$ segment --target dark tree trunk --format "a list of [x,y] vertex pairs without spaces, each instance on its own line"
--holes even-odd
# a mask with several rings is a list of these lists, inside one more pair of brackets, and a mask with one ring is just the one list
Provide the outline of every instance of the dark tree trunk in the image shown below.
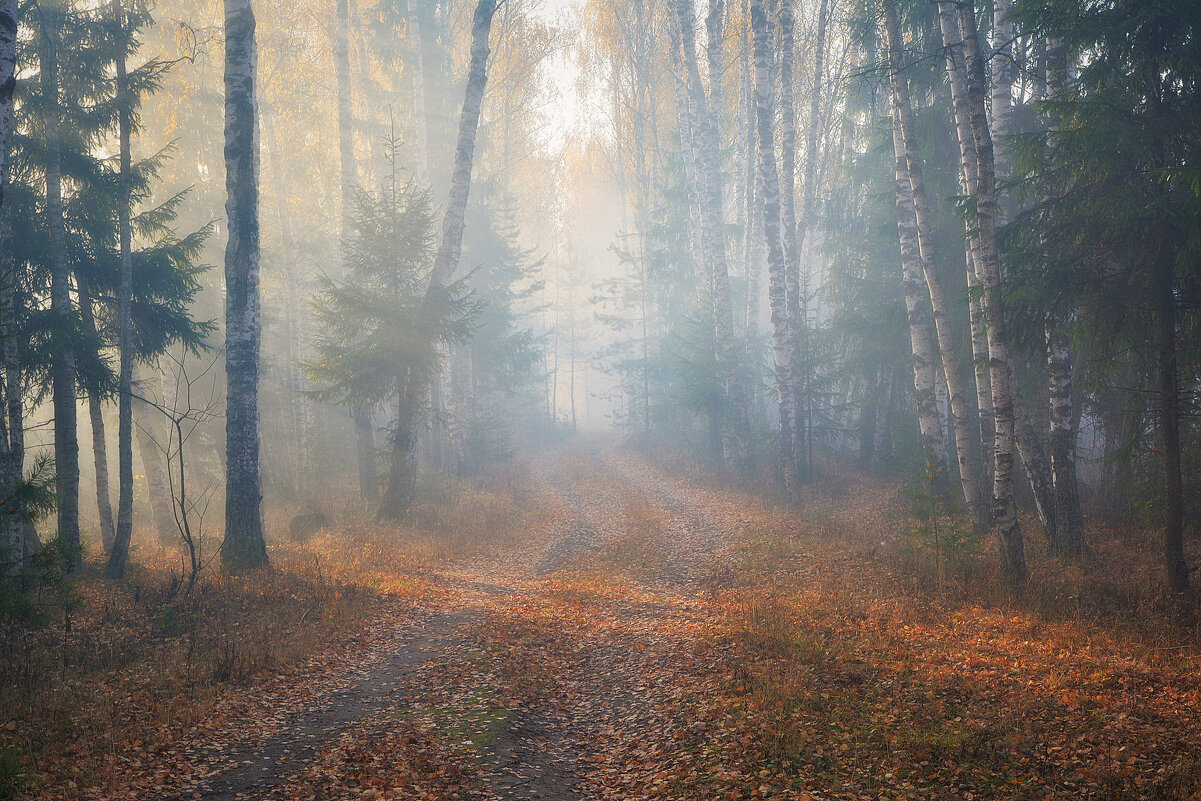
[[119,332],[118,445],[118,510],[114,543],[107,566],[108,576],[118,578],[124,574],[132,532],[133,514],[133,455],[132,451],[133,409],[133,368],[134,360],[131,313],[132,309],[131,139],[132,133],[132,104],[129,91],[125,48],[129,35],[124,31],[125,21],[120,0],[113,0],[112,6],[116,24],[121,32],[119,49],[116,62],[117,94],[119,109],[119,187],[118,214],[120,258],[120,279],[118,297]]
[[[97,508],[102,544],[105,553],[111,553],[115,543],[115,533],[107,455],[107,447],[102,398],[98,387],[89,382],[87,396],[92,437]],[[99,349],[100,343],[95,319],[94,304],[88,285],[81,277],[77,277],[77,295],[79,303],[81,320],[90,348]]]
[[60,93],[55,35],[62,22],[63,8],[56,2],[43,2],[39,7],[39,21],[42,29],[41,78],[43,92],[49,105],[47,118],[46,189],[46,209],[51,269],[51,312],[54,323],[56,340],[52,372],[52,385],[55,443],[56,492],[58,500],[58,529],[60,544],[70,563],[77,566],[82,559],[79,522],[79,462],[77,431],[77,383],[74,338],[75,322],[70,294],[70,270],[67,260],[67,239],[63,203],[59,97]]
[[[19,7],[19,0],[3,0],[0,4],[0,344],[0,366],[3,370],[3,381],[0,385],[0,473],[0,497],[9,498],[23,477],[24,457],[22,387],[18,337],[15,326],[20,303],[20,284],[11,252],[12,238],[11,213],[5,201],[9,182],[9,147],[13,125]],[[20,509],[9,509],[0,518],[0,560],[15,562],[25,559],[25,534],[32,528]]]
[[1175,300],[1173,293],[1171,264],[1158,276],[1156,291],[1156,331],[1159,367],[1160,424],[1163,454],[1165,499],[1164,508],[1164,546],[1165,564],[1169,587],[1176,592],[1185,592],[1189,587],[1189,568],[1184,554],[1183,541],[1184,500],[1181,458],[1179,378]]

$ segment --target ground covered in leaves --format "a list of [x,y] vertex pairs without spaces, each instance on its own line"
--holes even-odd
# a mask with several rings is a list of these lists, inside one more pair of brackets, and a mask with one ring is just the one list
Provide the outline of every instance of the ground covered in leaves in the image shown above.
[[[813,491],[802,511],[784,511],[752,493],[720,488],[619,447],[582,445],[543,455],[525,476],[469,501],[470,516],[417,519],[414,530],[388,540],[367,529],[328,530],[277,563],[325,565],[311,592],[289,607],[274,595],[279,627],[260,638],[286,650],[290,632],[313,625],[304,646],[230,669],[239,678],[188,684],[187,675],[150,680],[112,665],[89,687],[69,687],[53,730],[31,709],[5,724],[5,743],[30,757],[32,777],[21,792],[30,798],[129,799],[810,799],[1201,799],[1201,658],[1194,618],[1150,589],[1152,554],[1109,533],[1083,565],[1061,565],[1036,555],[1034,584],[1017,595],[1001,587],[980,561],[958,565],[956,575],[930,572],[902,547],[909,517],[895,487],[854,476],[835,476]],[[68,708],[109,709],[107,730],[77,727],[74,746],[48,736],[75,719]],[[159,649],[187,649],[186,636],[162,634]],[[187,703],[167,701],[189,687]]]

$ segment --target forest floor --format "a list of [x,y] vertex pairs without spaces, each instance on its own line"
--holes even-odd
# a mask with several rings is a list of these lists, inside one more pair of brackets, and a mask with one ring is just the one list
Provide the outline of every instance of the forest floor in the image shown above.
[[[1036,555],[1034,569],[1053,576],[1021,596],[1005,595],[984,572],[953,579],[899,567],[896,531],[910,525],[894,485],[832,482],[798,514],[745,491],[718,488],[620,448],[585,443],[538,458],[525,481],[524,514],[495,517],[500,544],[445,559],[393,560],[385,549],[349,556],[355,540],[332,549],[324,579],[354,606],[302,660],[196,699],[194,711],[156,722],[153,737],[120,731],[121,694],[111,699],[117,731],[83,774],[57,765],[76,753],[62,749],[44,757],[25,793],[33,798],[126,799],[794,799],[1201,799],[1201,649],[1190,613],[1161,609],[1152,593],[1114,600],[1121,583],[1140,576],[1124,548],[1097,543],[1091,567],[1054,568]],[[340,571],[373,575],[369,596],[336,582]]]

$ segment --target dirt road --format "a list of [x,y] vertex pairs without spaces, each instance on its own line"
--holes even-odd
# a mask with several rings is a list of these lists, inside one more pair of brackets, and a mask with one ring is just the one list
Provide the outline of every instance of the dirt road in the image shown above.
[[728,530],[701,492],[665,477],[628,453],[594,444],[552,454],[535,466],[535,482],[552,496],[556,512],[551,530],[532,533],[527,545],[503,558],[441,574],[447,593],[441,608],[415,623],[392,619],[386,602],[355,671],[316,682],[307,702],[281,712],[265,735],[241,736],[235,719],[229,730],[183,747],[187,780],[164,783],[164,799],[347,798],[477,798],[566,800],[655,795],[676,779],[665,744],[697,736],[698,722],[682,714],[682,697],[708,680],[706,664],[695,655],[695,644],[709,622],[708,601],[729,560]]

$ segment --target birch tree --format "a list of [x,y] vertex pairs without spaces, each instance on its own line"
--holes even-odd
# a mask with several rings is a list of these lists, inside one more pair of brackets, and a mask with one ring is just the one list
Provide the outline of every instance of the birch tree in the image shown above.
[[993,524],[999,533],[1002,571],[1012,582],[1019,583],[1026,579],[1024,544],[1017,514],[1014,484],[1015,456],[1015,399],[1013,366],[1003,304],[996,226],[997,202],[992,138],[987,119],[985,98],[987,87],[972,2],[959,4],[939,3],[940,14],[955,13],[959,29],[961,58],[949,58],[952,69],[962,70],[964,94],[955,113],[965,115],[972,138],[972,147],[961,149],[970,160],[974,154],[976,169],[969,196],[976,232],[973,242],[973,257],[982,287],[983,309],[988,338],[995,433],[993,483]]
[[[1046,333],[1049,415],[1050,431],[1049,438],[1051,467],[1055,498],[1056,535],[1050,544],[1053,549],[1069,555],[1078,555],[1084,551],[1083,525],[1076,471],[1076,419],[1073,392],[1073,362],[1067,329],[1070,321],[1067,316],[1053,310],[1047,316]],[[1046,46],[1046,90],[1051,102],[1062,102],[1068,69],[1064,40],[1060,37],[1053,37]],[[1059,113],[1053,111],[1049,119],[1049,135],[1053,137],[1060,125]]]
[[[733,313],[726,248],[719,126],[715,116],[721,111],[711,109],[700,74],[695,37],[695,15],[692,0],[675,0],[684,73],[691,112],[696,155],[696,177],[701,215],[701,234],[712,300],[719,372],[724,383],[732,421],[723,433],[726,448],[743,470],[749,458],[749,422],[745,391],[737,374],[734,342]],[[721,80],[721,75],[711,75],[711,80]]]
[[143,374],[140,365],[135,362],[131,369],[132,412],[134,433],[147,489],[147,495],[155,530],[161,543],[173,542],[177,534],[170,487],[164,464],[166,445],[169,441],[161,413],[149,403],[156,402],[164,406],[161,377],[157,366],[152,364],[147,374]]
[[[339,237],[344,238],[350,230],[354,199],[354,190],[358,182],[353,133],[354,120],[350,62],[349,5],[348,0],[336,0],[333,56],[337,96],[338,144],[340,171],[340,197],[341,211]],[[371,409],[357,408],[351,411],[355,430],[360,495],[364,498],[370,499],[375,497],[377,485],[374,434]]]
[[792,496],[798,487],[795,469],[795,408],[793,394],[792,357],[787,304],[786,265],[781,226],[779,181],[775,150],[775,117],[771,49],[764,0],[750,0],[750,16],[752,28],[756,118],[758,146],[758,186],[762,200],[764,237],[766,241],[769,276],[769,297],[776,385],[779,399],[779,458],[785,489]]
[[[798,450],[802,448],[812,449],[812,433],[808,430],[812,424],[812,366],[810,362],[809,321],[808,300],[810,289],[806,271],[802,269],[801,261],[808,234],[815,221],[817,189],[818,142],[821,131],[821,104],[825,71],[829,0],[821,0],[817,13],[817,27],[814,48],[812,81],[806,131],[805,163],[801,185],[802,200],[799,213],[794,214],[795,236],[794,252],[788,260],[790,275],[794,276],[789,291],[796,294],[790,308],[794,338],[794,372],[797,425],[798,462],[807,472],[812,469],[810,453]],[[792,2],[784,2],[790,18],[793,14]],[[793,28],[793,21],[789,18],[788,27]],[[791,109],[787,116],[796,116]]]
[[[498,0],[479,0],[473,15],[469,67],[456,145],[449,197],[444,219],[440,244],[436,253],[425,296],[427,304],[442,306],[445,302],[461,258],[476,141],[482,105],[488,80],[489,35]],[[399,395],[398,410],[392,437],[396,438],[392,444],[393,460],[390,466],[389,487],[385,495],[389,500],[389,508],[381,510],[381,517],[395,520],[406,514],[413,501],[416,477],[416,448],[423,419],[421,405],[428,394],[430,377],[426,372],[413,370]]]
[[899,129],[901,153],[905,161],[903,167],[898,156],[898,181],[908,184],[908,201],[912,204],[919,259],[933,313],[954,435],[959,472],[965,504],[974,527],[979,531],[985,523],[978,463],[976,459],[973,428],[963,383],[956,342],[950,319],[950,302],[935,263],[930,203],[927,197],[915,130],[907,80],[901,70],[900,52],[902,45],[899,22],[894,1],[884,0],[885,27],[894,115],[894,128]]
[[924,454],[929,458],[941,459],[940,454],[945,452],[944,431],[938,411],[936,388],[938,358],[933,333],[930,304],[923,281],[912,185],[910,181],[904,142],[898,117],[898,110],[894,107],[892,128],[896,165],[896,191],[897,223],[900,246],[902,285],[906,309],[913,360],[912,369],[915,401]]
[[[995,428],[987,326],[984,315],[982,284],[976,261],[977,252],[975,227],[970,219],[965,219],[965,253],[968,293],[969,320],[981,443],[985,476],[992,477],[994,464]],[[953,105],[953,119],[960,158],[959,180],[961,193],[966,196],[972,192],[976,182],[977,164],[966,98],[965,74],[962,64],[962,46],[957,24],[949,8],[940,5],[937,10]]]
[[227,411],[226,418],[226,528],[221,550],[223,565],[232,570],[267,566],[267,560],[261,508],[260,441],[258,398],[259,356],[261,324],[259,286],[260,247],[259,204],[259,138],[256,89],[257,58],[254,14],[250,0],[224,0],[225,20],[225,148],[228,240],[225,254]]

